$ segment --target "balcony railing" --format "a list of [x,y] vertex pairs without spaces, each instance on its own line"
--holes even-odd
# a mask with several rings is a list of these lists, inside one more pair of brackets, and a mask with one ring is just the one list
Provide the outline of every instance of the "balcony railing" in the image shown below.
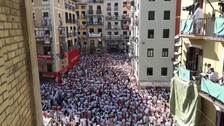
[[89,25],[103,25],[103,21],[90,21],[86,23]]
[[189,19],[181,20],[181,29],[180,29],[182,37],[183,36],[199,36],[204,38],[205,39],[213,39],[224,40],[224,18],[222,17],[219,17],[215,18],[209,18],[201,19],[194,21],[193,19]]
[[98,9],[96,10],[96,14],[102,14],[102,10]]
[[88,10],[88,14],[93,15],[94,13],[94,11],[92,10]]
[[129,25],[123,25],[122,28],[124,30],[129,30]]
[[224,103],[224,86],[221,85],[217,83],[211,81],[211,80],[204,78],[202,78],[201,81],[201,91],[207,94],[216,100],[222,102],[220,103]]
[[109,15],[104,18],[107,20],[121,20],[121,17],[119,16],[111,16]]
[[87,0],[88,3],[103,3],[105,1],[103,0]]
[[107,11],[111,11],[111,7],[109,5],[107,8]]
[[122,28],[120,26],[116,25],[112,26],[108,26],[106,27],[108,31],[109,30],[120,30]]
[[115,6],[114,9],[114,11],[118,11],[118,6]]
[[88,33],[88,37],[99,38],[97,37],[102,37],[102,33]]
[[42,19],[42,26],[51,26],[51,18],[47,17],[44,17],[43,21]]
[[70,1],[68,2],[69,1],[65,2],[65,9],[71,10],[75,10],[76,8],[75,3]]
[[122,20],[129,20],[132,19],[128,16],[130,15],[122,15]]
[[106,35],[103,37],[107,40],[129,40],[129,36],[127,35],[119,35],[121,36],[117,35]]

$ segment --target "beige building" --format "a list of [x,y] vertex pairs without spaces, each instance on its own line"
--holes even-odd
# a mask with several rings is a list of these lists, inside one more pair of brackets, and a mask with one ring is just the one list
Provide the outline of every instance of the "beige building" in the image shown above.
[[39,78],[38,73],[37,56],[35,50],[36,50],[35,41],[33,33],[32,10],[32,5],[31,1],[19,0],[16,1],[12,0],[1,0],[0,3],[0,126],[42,126],[42,110],[40,92]]
[[37,43],[37,47],[38,63],[40,75],[45,77],[52,77],[60,79],[61,76],[65,71],[66,73],[69,62],[68,55],[70,51],[75,48],[78,42],[77,33],[77,22],[75,9],[76,9],[75,3],[69,0],[61,0],[57,1],[53,0],[34,0],[32,4],[33,6],[33,17],[35,28],[35,34]]
[[[224,99],[224,95],[223,80],[222,80],[224,67],[224,45],[223,28],[224,19],[222,15],[224,8],[224,3],[220,1],[216,0],[210,1],[198,0],[201,10],[203,18],[199,19],[195,18],[190,18],[195,14],[196,16],[196,1],[192,0],[182,0],[180,4],[180,8],[182,8],[180,18],[180,34],[175,37],[175,47],[173,63],[176,67],[174,81],[179,82],[175,84],[181,86],[186,87],[185,83],[191,83],[191,86],[196,88],[192,88],[187,91],[192,93],[186,95],[194,94],[197,99],[196,105],[197,104],[201,106],[190,113],[197,113],[198,116],[191,120],[198,120],[190,122],[200,126],[224,126],[224,105],[223,107]],[[179,97],[178,100],[183,102],[187,105],[192,105],[192,99],[188,97],[184,98]],[[178,112],[175,116],[179,124],[180,124],[185,122],[184,118],[180,117]],[[173,90],[173,92],[180,92],[181,95],[183,92],[179,90]],[[197,21],[202,23],[204,25],[198,25]],[[213,71],[214,68],[214,72],[210,73],[209,71]],[[210,64],[212,66],[209,68]],[[194,9],[190,9],[193,7]],[[178,109],[174,109],[175,111]]]
[[126,52],[127,43],[129,40],[129,28],[130,20],[129,16],[130,8],[130,1],[118,0],[105,0],[104,4],[105,12],[105,16],[104,27],[105,31],[104,36],[108,52],[109,51],[121,51]]
[[98,50],[103,50],[105,46],[105,41],[103,40],[104,26],[104,0],[87,0],[88,5],[87,8],[87,20],[88,32],[87,30],[88,42],[85,44],[84,42],[84,49],[86,50],[85,52],[93,53]]
[[78,47],[82,53],[83,51],[84,53],[84,46],[87,42],[87,1],[85,0],[77,0],[75,1],[76,7],[76,14],[77,18],[78,22],[77,20],[78,30],[78,42],[76,47]]

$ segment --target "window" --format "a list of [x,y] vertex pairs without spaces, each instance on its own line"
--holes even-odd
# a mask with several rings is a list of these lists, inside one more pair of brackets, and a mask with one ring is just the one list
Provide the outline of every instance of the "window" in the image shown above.
[[98,5],[97,8],[97,10],[101,10],[101,6]]
[[108,35],[111,35],[113,33],[109,32],[108,31]]
[[111,3],[107,3],[107,6],[111,6]]
[[98,30],[98,33],[102,33],[102,29],[100,27]]
[[154,29],[149,29],[148,32],[148,38],[153,39],[154,37]]
[[153,74],[153,68],[152,67],[148,67],[147,70],[147,74],[148,76],[152,76]]
[[153,48],[149,48],[148,50],[147,48],[147,57],[153,57],[154,55],[154,49]]
[[169,38],[169,29],[163,29],[163,38]]
[[49,17],[49,16],[48,12],[43,12],[43,17]]
[[151,1],[156,1],[154,0],[148,0]]
[[113,23],[116,25],[118,25],[118,22]]
[[168,57],[168,48],[163,48],[162,51],[162,57]]
[[118,6],[118,3],[115,3],[114,6]]
[[166,67],[162,67],[161,70],[161,75],[163,76],[167,76],[167,68]]
[[85,6],[81,6],[81,9],[85,9]]
[[52,64],[49,64],[48,62],[47,67],[47,71],[49,72],[53,72],[52,68]]
[[94,29],[92,28],[90,28],[89,31],[90,33],[94,33]]
[[170,0],[163,0],[166,1],[172,1]]
[[114,35],[118,35],[118,32],[114,32]]
[[123,11],[123,14],[127,14],[127,11]]
[[170,11],[164,11],[164,20],[170,20]]
[[155,20],[155,11],[149,11],[148,14],[148,20]]
[[128,35],[127,32],[128,31],[123,31],[123,35]]

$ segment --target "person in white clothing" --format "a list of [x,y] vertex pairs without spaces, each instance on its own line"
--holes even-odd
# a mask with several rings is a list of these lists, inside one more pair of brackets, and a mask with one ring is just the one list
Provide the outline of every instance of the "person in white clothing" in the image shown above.
[[203,31],[203,25],[204,13],[202,9],[203,8],[201,8],[199,3],[196,4],[196,9],[192,17],[193,18],[194,26],[194,33],[197,34],[201,34],[202,35],[203,34],[202,29]]

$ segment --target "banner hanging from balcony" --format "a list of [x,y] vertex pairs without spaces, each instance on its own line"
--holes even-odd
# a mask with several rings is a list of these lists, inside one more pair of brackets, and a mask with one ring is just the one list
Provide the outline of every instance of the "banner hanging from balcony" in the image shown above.
[[220,17],[217,17],[215,21],[215,29],[214,27],[215,30],[214,31],[215,35],[220,36],[224,36],[224,18]]
[[198,126],[200,122],[200,110],[201,106],[200,97],[198,94],[198,91],[196,86],[190,82],[187,82],[182,80],[176,75],[171,81],[171,85],[170,104],[170,109],[171,113],[177,121],[177,123],[181,126]]
[[71,50],[73,51],[68,52],[68,62],[69,66],[68,64],[68,69],[70,69],[78,63],[80,57],[80,53],[79,50],[75,49]]
[[202,91],[206,93],[215,98],[223,103],[224,103],[224,86],[222,86],[219,84],[215,83],[208,79],[202,78],[201,83],[201,91]]

